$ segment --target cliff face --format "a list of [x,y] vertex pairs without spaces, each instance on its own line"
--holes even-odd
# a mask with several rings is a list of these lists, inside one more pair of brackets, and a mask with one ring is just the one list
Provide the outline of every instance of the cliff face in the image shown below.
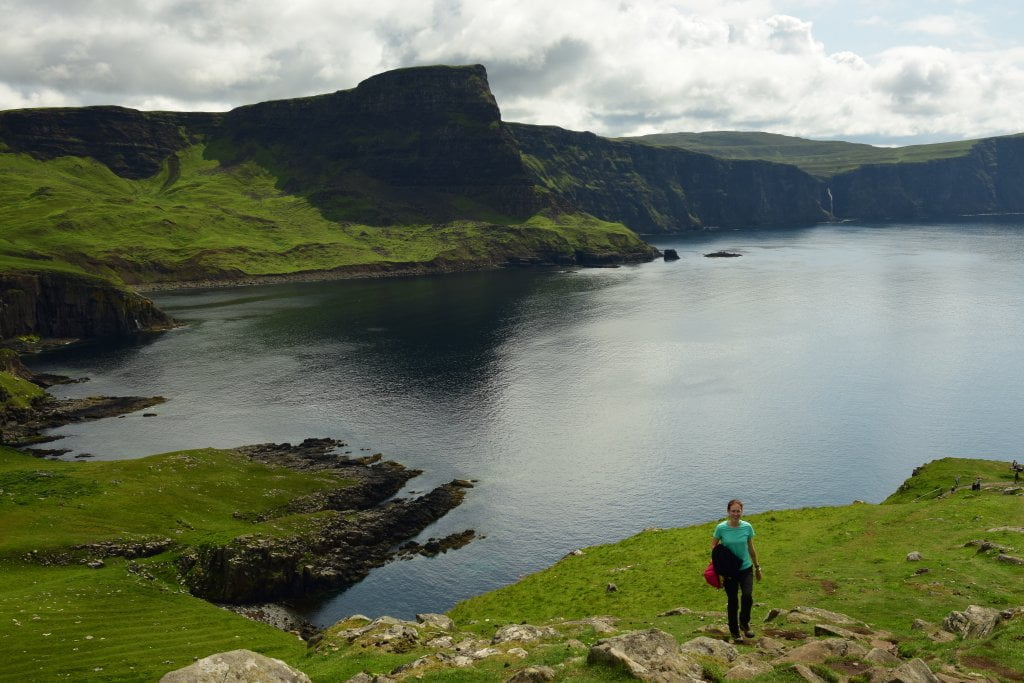
[[813,224],[827,219],[825,186],[796,167],[760,161],[729,161],[680,149],[654,147],[636,143],[611,141],[589,133],[572,132],[558,128],[510,124],[510,128],[535,175],[535,181],[549,190],[558,199],[605,220],[622,222],[641,233],[664,233],[709,226],[732,227],[769,227]]
[[273,168],[284,190],[306,196],[330,217],[374,224],[478,218],[488,211],[523,219],[540,208],[512,137],[500,120],[500,111],[490,91],[483,66],[428,67],[397,70],[372,77],[351,90],[316,97],[270,102],[238,108],[228,113],[210,140],[212,153],[226,164],[273,153]]
[[24,334],[37,334],[44,337],[70,337],[79,338],[122,335],[148,330],[165,329],[173,325],[173,320],[157,308],[151,301],[131,292],[122,290],[97,279],[51,272],[34,273],[0,273],[0,340]]
[[62,156],[90,157],[99,160],[120,176],[133,179],[150,177],[159,171],[162,163],[173,153],[191,143],[182,126],[202,127],[216,120],[217,115],[142,112],[115,106],[96,106],[79,108],[30,109],[0,112],[0,139],[15,152],[27,153],[38,159],[47,160]]
[[916,163],[868,165],[833,177],[830,182],[836,217],[859,219],[940,219],[975,214],[1024,212],[1024,137],[999,137],[979,141],[966,156]]

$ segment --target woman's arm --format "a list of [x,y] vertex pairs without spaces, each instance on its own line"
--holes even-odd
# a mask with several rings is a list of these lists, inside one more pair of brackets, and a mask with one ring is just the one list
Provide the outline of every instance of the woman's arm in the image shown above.
[[754,566],[756,578],[759,580],[762,578],[760,565],[758,564],[757,555],[752,539],[753,538],[748,538],[747,542],[748,544],[748,551]]

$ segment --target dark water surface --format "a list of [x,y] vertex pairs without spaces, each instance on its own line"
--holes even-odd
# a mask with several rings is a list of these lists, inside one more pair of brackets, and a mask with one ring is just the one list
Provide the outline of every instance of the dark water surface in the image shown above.
[[[167,396],[156,417],[130,416],[61,428],[62,446],[107,460],[174,450],[331,436],[426,471],[408,489],[420,491],[453,478],[479,479],[464,504],[422,535],[422,539],[472,528],[485,537],[447,555],[393,563],[310,613],[322,625],[353,613],[408,617],[417,612],[447,610],[462,598],[502,585],[550,564],[577,547],[617,540],[648,527],[684,525],[721,518],[727,498],[743,497],[748,511],[883,500],[919,464],[944,456],[1021,459],[1024,394],[1024,223],[1006,220],[952,225],[823,226],[790,232],[720,232],[656,242],[680,250],[681,261],[572,272],[509,271],[424,278],[313,283],[156,294],[157,303],[190,326],[144,341],[70,349],[34,360],[34,370],[91,376],[91,382],[55,389],[56,395],[125,394]],[[708,259],[702,253],[738,248],[742,258]]]

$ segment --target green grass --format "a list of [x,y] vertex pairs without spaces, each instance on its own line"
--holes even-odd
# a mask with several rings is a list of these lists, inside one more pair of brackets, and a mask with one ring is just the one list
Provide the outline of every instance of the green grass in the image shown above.
[[796,165],[812,175],[824,178],[868,164],[912,163],[965,156],[979,140],[970,140],[899,147],[883,147],[839,141],[819,141],[768,133],[719,131],[719,132],[654,134],[623,139],[659,146],[679,147],[728,159],[756,159]]
[[[915,617],[938,623],[951,611],[975,604],[998,608],[1024,604],[1024,583],[1020,579],[1020,568],[999,562],[963,544],[978,537],[1019,548],[1021,533],[987,531],[1004,525],[1024,525],[1021,500],[992,489],[972,493],[967,486],[951,496],[914,503],[898,502],[913,493],[907,489],[883,505],[858,504],[840,507],[774,511],[748,517],[758,532],[757,546],[765,580],[756,586],[756,599],[766,605],[754,610],[758,622],[770,607],[814,606],[839,611],[899,635],[907,646],[951,661],[956,645],[936,646],[909,628]],[[522,621],[537,623],[604,614],[621,616],[623,629],[657,626],[686,641],[706,622],[695,615],[656,617],[660,613],[682,605],[694,611],[724,610],[724,596],[706,585],[700,574],[707,561],[714,522],[686,528],[647,531],[614,544],[589,548],[582,557],[569,557],[510,586],[462,602],[449,613],[459,623],[484,635],[500,625]],[[967,485],[975,474],[1003,483],[1012,480],[1006,462],[942,460],[928,466],[910,485],[916,491],[948,486],[957,472]],[[1012,635],[1003,635],[986,646],[989,658],[1019,666],[1020,658]],[[910,551],[922,552],[925,561],[911,564],[905,558]],[[606,592],[608,582],[616,583],[618,592]],[[925,566],[928,573],[914,573]]]
[[578,216],[518,221],[466,205],[463,212],[482,215],[486,220],[454,221],[444,224],[412,224],[381,227],[337,219],[337,215],[366,213],[369,205],[357,196],[339,200],[327,211],[334,219],[303,197],[281,191],[273,168],[252,161],[226,166],[207,156],[205,146],[195,145],[179,152],[153,177],[141,180],[123,179],[95,160],[67,156],[43,162],[22,154],[0,153],[0,271],[49,269],[93,273],[109,279],[137,282],[197,279],[216,276],[282,274],[369,265],[492,260],[508,251],[541,245],[571,253],[576,246],[593,243],[610,247],[624,242],[635,250],[643,247],[641,240],[623,226]]
[[44,396],[45,392],[39,387],[8,372],[0,371],[0,414],[4,413],[8,408],[19,409],[27,408]]
[[[386,672],[425,653],[420,649],[395,655],[352,647],[327,633],[321,646],[310,649],[290,635],[244,619],[188,595],[178,583],[172,564],[175,554],[188,545],[225,541],[243,533],[284,534],[295,530],[305,520],[298,514],[255,525],[239,520],[233,513],[273,510],[292,497],[340,484],[335,475],[302,473],[252,463],[228,451],[201,449],[125,461],[73,463],[37,459],[0,447],[0,646],[6,655],[2,677],[35,680],[150,680],[208,654],[243,647],[285,660],[317,681],[344,680],[362,670]],[[985,641],[937,645],[909,627],[917,617],[939,624],[948,613],[975,604],[999,608],[1024,604],[1020,569],[963,544],[978,537],[1020,548],[1022,534],[988,529],[1024,525],[1020,496],[1003,495],[1000,488],[1013,482],[1006,461],[944,459],[928,464],[884,503],[774,511],[751,516],[765,578],[756,588],[755,624],[772,607],[810,605],[842,612],[896,634],[903,653],[991,672],[1024,670],[1020,641],[1024,634],[1024,620],[1010,622]],[[649,530],[614,544],[593,547],[506,587],[459,603],[450,613],[460,629],[488,638],[505,623],[541,624],[599,615],[618,616],[620,630],[657,626],[684,642],[715,621],[701,618],[700,612],[723,610],[724,595],[704,584],[701,574],[708,555],[713,521],[688,528]],[[560,664],[558,681],[624,680],[622,673],[584,665],[585,649],[573,650],[558,640],[530,649],[529,658],[495,657],[463,670],[423,671],[424,681],[495,681],[528,664]],[[92,570],[81,564],[46,566],[27,560],[81,542],[172,537],[177,546],[156,557],[131,561],[108,558],[104,568]],[[590,628],[570,634],[589,644],[599,637]],[[668,617],[656,615],[682,605],[695,613]],[[968,490],[974,476],[982,476],[987,486],[981,493]],[[958,474],[965,486],[950,496],[948,486]],[[939,487],[946,495],[909,502]],[[920,564],[905,561],[911,550],[924,554]],[[786,672],[776,672],[770,680],[787,680]],[[605,591],[609,581],[619,586],[615,593]]]

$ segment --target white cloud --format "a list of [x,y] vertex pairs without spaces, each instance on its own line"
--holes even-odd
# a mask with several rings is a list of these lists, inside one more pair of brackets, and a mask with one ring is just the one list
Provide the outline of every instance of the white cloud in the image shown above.
[[0,108],[101,103],[156,109],[220,110],[253,102],[335,91],[390,68],[437,63],[484,63],[505,118],[614,135],[681,130],[759,129],[813,137],[916,136],[946,139],[1024,131],[1024,54],[1014,45],[1003,50],[964,48],[963,35],[981,35],[981,18],[965,12],[898,19],[875,16],[863,22],[891,35],[925,36],[939,48],[899,44],[872,56],[849,50],[830,53],[801,11],[827,12],[829,2],[766,0],[379,0],[293,0],[287,4],[244,0],[216,3],[195,0],[101,1],[0,0]]

